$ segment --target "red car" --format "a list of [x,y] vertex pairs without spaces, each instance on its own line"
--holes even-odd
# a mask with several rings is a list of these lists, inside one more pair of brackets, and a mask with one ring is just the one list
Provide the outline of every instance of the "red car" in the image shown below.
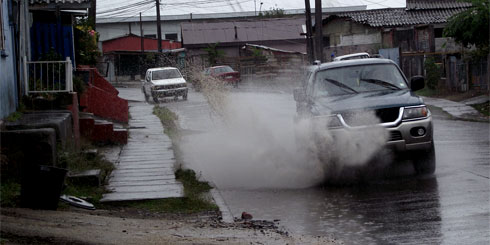
[[236,87],[241,80],[240,77],[240,73],[236,71],[235,71],[229,66],[214,66],[205,69],[204,74],[219,78],[234,85]]

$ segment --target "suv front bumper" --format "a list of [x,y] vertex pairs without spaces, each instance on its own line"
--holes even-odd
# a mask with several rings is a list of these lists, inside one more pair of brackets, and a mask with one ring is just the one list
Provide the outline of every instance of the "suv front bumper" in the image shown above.
[[[432,117],[427,118],[418,120],[401,122],[401,124],[395,127],[387,128],[390,135],[390,138],[387,143],[387,146],[398,152],[416,151],[423,150],[430,150],[432,146],[433,140],[433,134]],[[419,128],[423,128],[426,133],[421,136],[414,136],[412,132],[410,132]],[[399,131],[401,138],[392,138],[393,135],[397,135]]]
[[[424,150],[430,150],[433,142],[433,132],[432,119],[429,115],[427,118],[409,121],[401,121],[398,125],[389,127],[382,127],[386,131],[386,148],[387,148],[399,153]],[[384,132],[379,130],[382,126],[376,126],[376,128],[366,127],[353,127],[347,128],[343,127],[339,128],[330,128],[328,129],[334,141],[346,137],[373,137],[373,133],[367,135],[367,131],[372,130],[377,130],[376,132],[382,133]],[[425,130],[425,134],[418,136],[413,131],[418,129],[421,128]],[[363,140],[361,144],[369,143],[369,140]],[[358,139],[351,138],[352,142]]]

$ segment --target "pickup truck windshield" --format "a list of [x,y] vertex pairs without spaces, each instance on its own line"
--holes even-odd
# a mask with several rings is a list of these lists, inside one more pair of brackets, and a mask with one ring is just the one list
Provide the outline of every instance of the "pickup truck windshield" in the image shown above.
[[371,65],[366,65],[350,66],[328,69],[317,72],[315,78],[313,86],[314,96],[327,96],[349,94],[385,90],[394,90],[407,89],[408,87],[402,75],[395,65],[389,64],[373,64]]
[[152,72],[152,80],[173,79],[171,78],[181,78],[182,76],[178,70],[176,69],[167,69],[165,70],[157,70]]

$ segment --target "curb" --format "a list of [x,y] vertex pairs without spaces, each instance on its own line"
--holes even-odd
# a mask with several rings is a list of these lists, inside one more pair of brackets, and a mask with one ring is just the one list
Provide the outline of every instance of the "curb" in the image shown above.
[[234,223],[234,218],[228,206],[225,202],[219,190],[215,187],[213,187],[213,188],[210,192],[215,202],[215,203],[219,208],[221,214],[222,220],[225,223]]

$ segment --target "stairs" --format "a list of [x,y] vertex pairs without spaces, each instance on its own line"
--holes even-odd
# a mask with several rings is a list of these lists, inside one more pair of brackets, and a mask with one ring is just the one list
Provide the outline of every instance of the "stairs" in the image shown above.
[[80,134],[84,137],[94,142],[99,143],[127,144],[128,136],[128,131],[121,126],[108,121],[95,118],[94,114],[90,113],[80,112],[80,120],[79,118],[80,126]]

